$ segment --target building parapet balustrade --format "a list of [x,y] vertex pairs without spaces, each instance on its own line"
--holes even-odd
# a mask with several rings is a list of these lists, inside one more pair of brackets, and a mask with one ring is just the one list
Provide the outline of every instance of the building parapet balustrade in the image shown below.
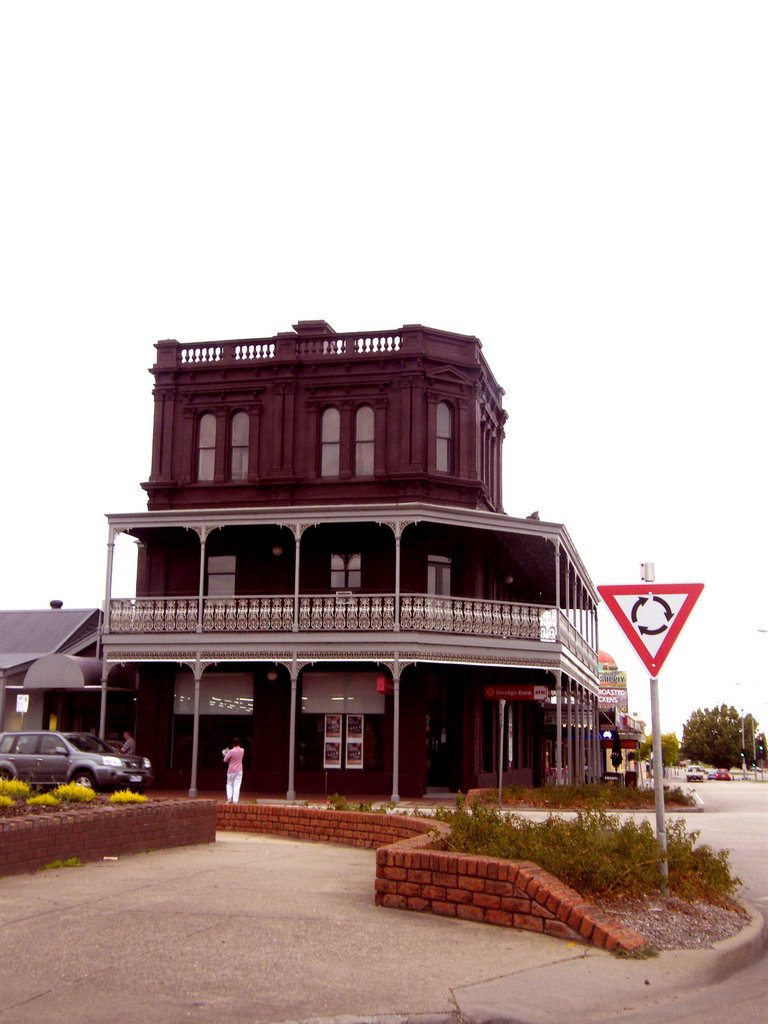
[[340,335],[309,337],[282,337],[278,339],[261,339],[208,343],[179,344],[176,357],[178,366],[188,368],[237,363],[251,363],[281,359],[296,359],[335,356],[379,355],[400,352],[404,342],[400,334],[387,331],[368,335]]
[[[594,652],[564,615],[547,606],[464,598],[423,595],[405,595],[400,597],[400,629],[404,630],[519,639],[531,639],[546,642],[564,642],[588,663],[595,658]],[[298,604],[298,629],[302,631],[387,631],[395,628],[395,598],[394,594],[372,595],[352,593],[317,596],[300,596]],[[294,627],[294,598],[290,596],[204,597],[201,625],[204,632],[289,632]],[[193,597],[114,599],[110,602],[110,633],[190,633],[198,629],[198,599]]]

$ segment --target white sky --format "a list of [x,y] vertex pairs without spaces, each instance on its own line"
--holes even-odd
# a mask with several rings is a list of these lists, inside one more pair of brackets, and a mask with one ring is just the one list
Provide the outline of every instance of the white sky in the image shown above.
[[[74,608],[103,602],[108,514],[143,509],[151,454],[153,343],[269,336],[302,319],[327,319],[337,331],[392,328],[412,321],[477,336],[506,396],[505,511],[566,523],[596,584],[639,582],[639,562],[655,561],[658,582],[705,582],[705,591],[660,675],[661,728],[679,731],[692,710],[726,701],[768,720],[768,611],[766,606],[765,465],[768,14],[765,3],[657,2],[339,2],[45,2],[0,6],[0,75],[2,135],[0,478],[0,608],[44,608],[53,597]],[[650,723],[647,673],[603,606],[600,643],[629,674],[630,706]],[[131,588],[127,572],[114,591]]]

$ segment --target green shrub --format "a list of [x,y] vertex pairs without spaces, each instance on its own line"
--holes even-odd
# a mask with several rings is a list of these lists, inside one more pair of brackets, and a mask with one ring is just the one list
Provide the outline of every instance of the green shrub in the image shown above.
[[370,802],[362,802],[352,803],[344,796],[337,794],[333,794],[328,797],[328,802],[331,809],[338,811],[348,811],[378,813],[386,813],[384,809],[377,811]]
[[27,783],[17,779],[0,779],[0,795],[7,796],[13,799],[25,799],[31,794],[31,787]]
[[53,793],[60,801],[75,803],[88,803],[95,799],[96,795],[94,790],[84,786],[74,783],[68,783],[59,786],[54,789]]
[[119,804],[142,803],[146,802],[147,797],[141,794],[133,792],[127,789],[119,790],[111,794],[109,798],[109,803],[114,804]]
[[[507,806],[564,810],[598,810],[648,808],[654,808],[655,798],[654,789],[639,787],[618,787],[602,784],[586,784],[582,785],[560,786],[550,785],[533,789],[520,786],[505,787],[502,791],[502,803]],[[694,796],[678,787],[665,788],[665,803],[681,806],[695,806]],[[480,802],[498,805],[498,790],[481,791],[479,798]]]
[[[647,821],[621,820],[602,811],[578,812],[572,821],[552,814],[543,822],[534,822],[516,815],[506,815],[494,807],[477,804],[470,813],[463,807],[444,816],[451,826],[449,846],[456,851],[516,860],[531,860],[585,896],[614,895],[644,896],[660,891],[659,851],[653,826]],[[667,826],[669,880],[670,892],[685,898],[722,902],[732,895],[741,880],[731,875],[727,851],[716,852],[707,846],[695,847],[698,833],[686,834],[684,821],[675,821]]]
[[81,866],[82,863],[78,857],[74,856],[65,860],[59,859],[53,861],[48,864],[43,866],[42,870],[48,870],[62,868],[67,868]]
[[51,793],[46,792],[29,797],[26,801],[28,806],[59,807],[61,802]]

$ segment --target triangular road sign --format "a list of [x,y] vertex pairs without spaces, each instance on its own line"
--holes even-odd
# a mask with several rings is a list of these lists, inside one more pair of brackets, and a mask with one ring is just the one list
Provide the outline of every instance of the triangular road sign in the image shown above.
[[632,644],[635,650],[652,676],[656,677],[703,589],[703,584],[664,584],[642,583],[634,585],[606,585],[597,587],[606,604]]

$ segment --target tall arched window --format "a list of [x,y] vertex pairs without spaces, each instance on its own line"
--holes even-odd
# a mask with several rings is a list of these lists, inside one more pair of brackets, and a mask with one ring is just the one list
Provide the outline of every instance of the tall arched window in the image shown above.
[[199,419],[198,434],[198,446],[197,477],[198,481],[210,481],[214,479],[215,463],[216,431],[216,417],[210,413],[206,413]]
[[249,438],[249,417],[247,413],[240,411],[232,416],[231,427],[230,452],[230,480],[247,480],[248,472]]
[[374,410],[369,406],[361,406],[357,411],[355,418],[355,476],[372,476],[374,472]]
[[339,476],[340,458],[340,417],[339,410],[334,407],[330,407],[324,410],[321,420],[321,477],[335,477]]
[[438,472],[453,473],[453,411],[449,403],[441,402],[437,404],[436,421],[436,468]]

